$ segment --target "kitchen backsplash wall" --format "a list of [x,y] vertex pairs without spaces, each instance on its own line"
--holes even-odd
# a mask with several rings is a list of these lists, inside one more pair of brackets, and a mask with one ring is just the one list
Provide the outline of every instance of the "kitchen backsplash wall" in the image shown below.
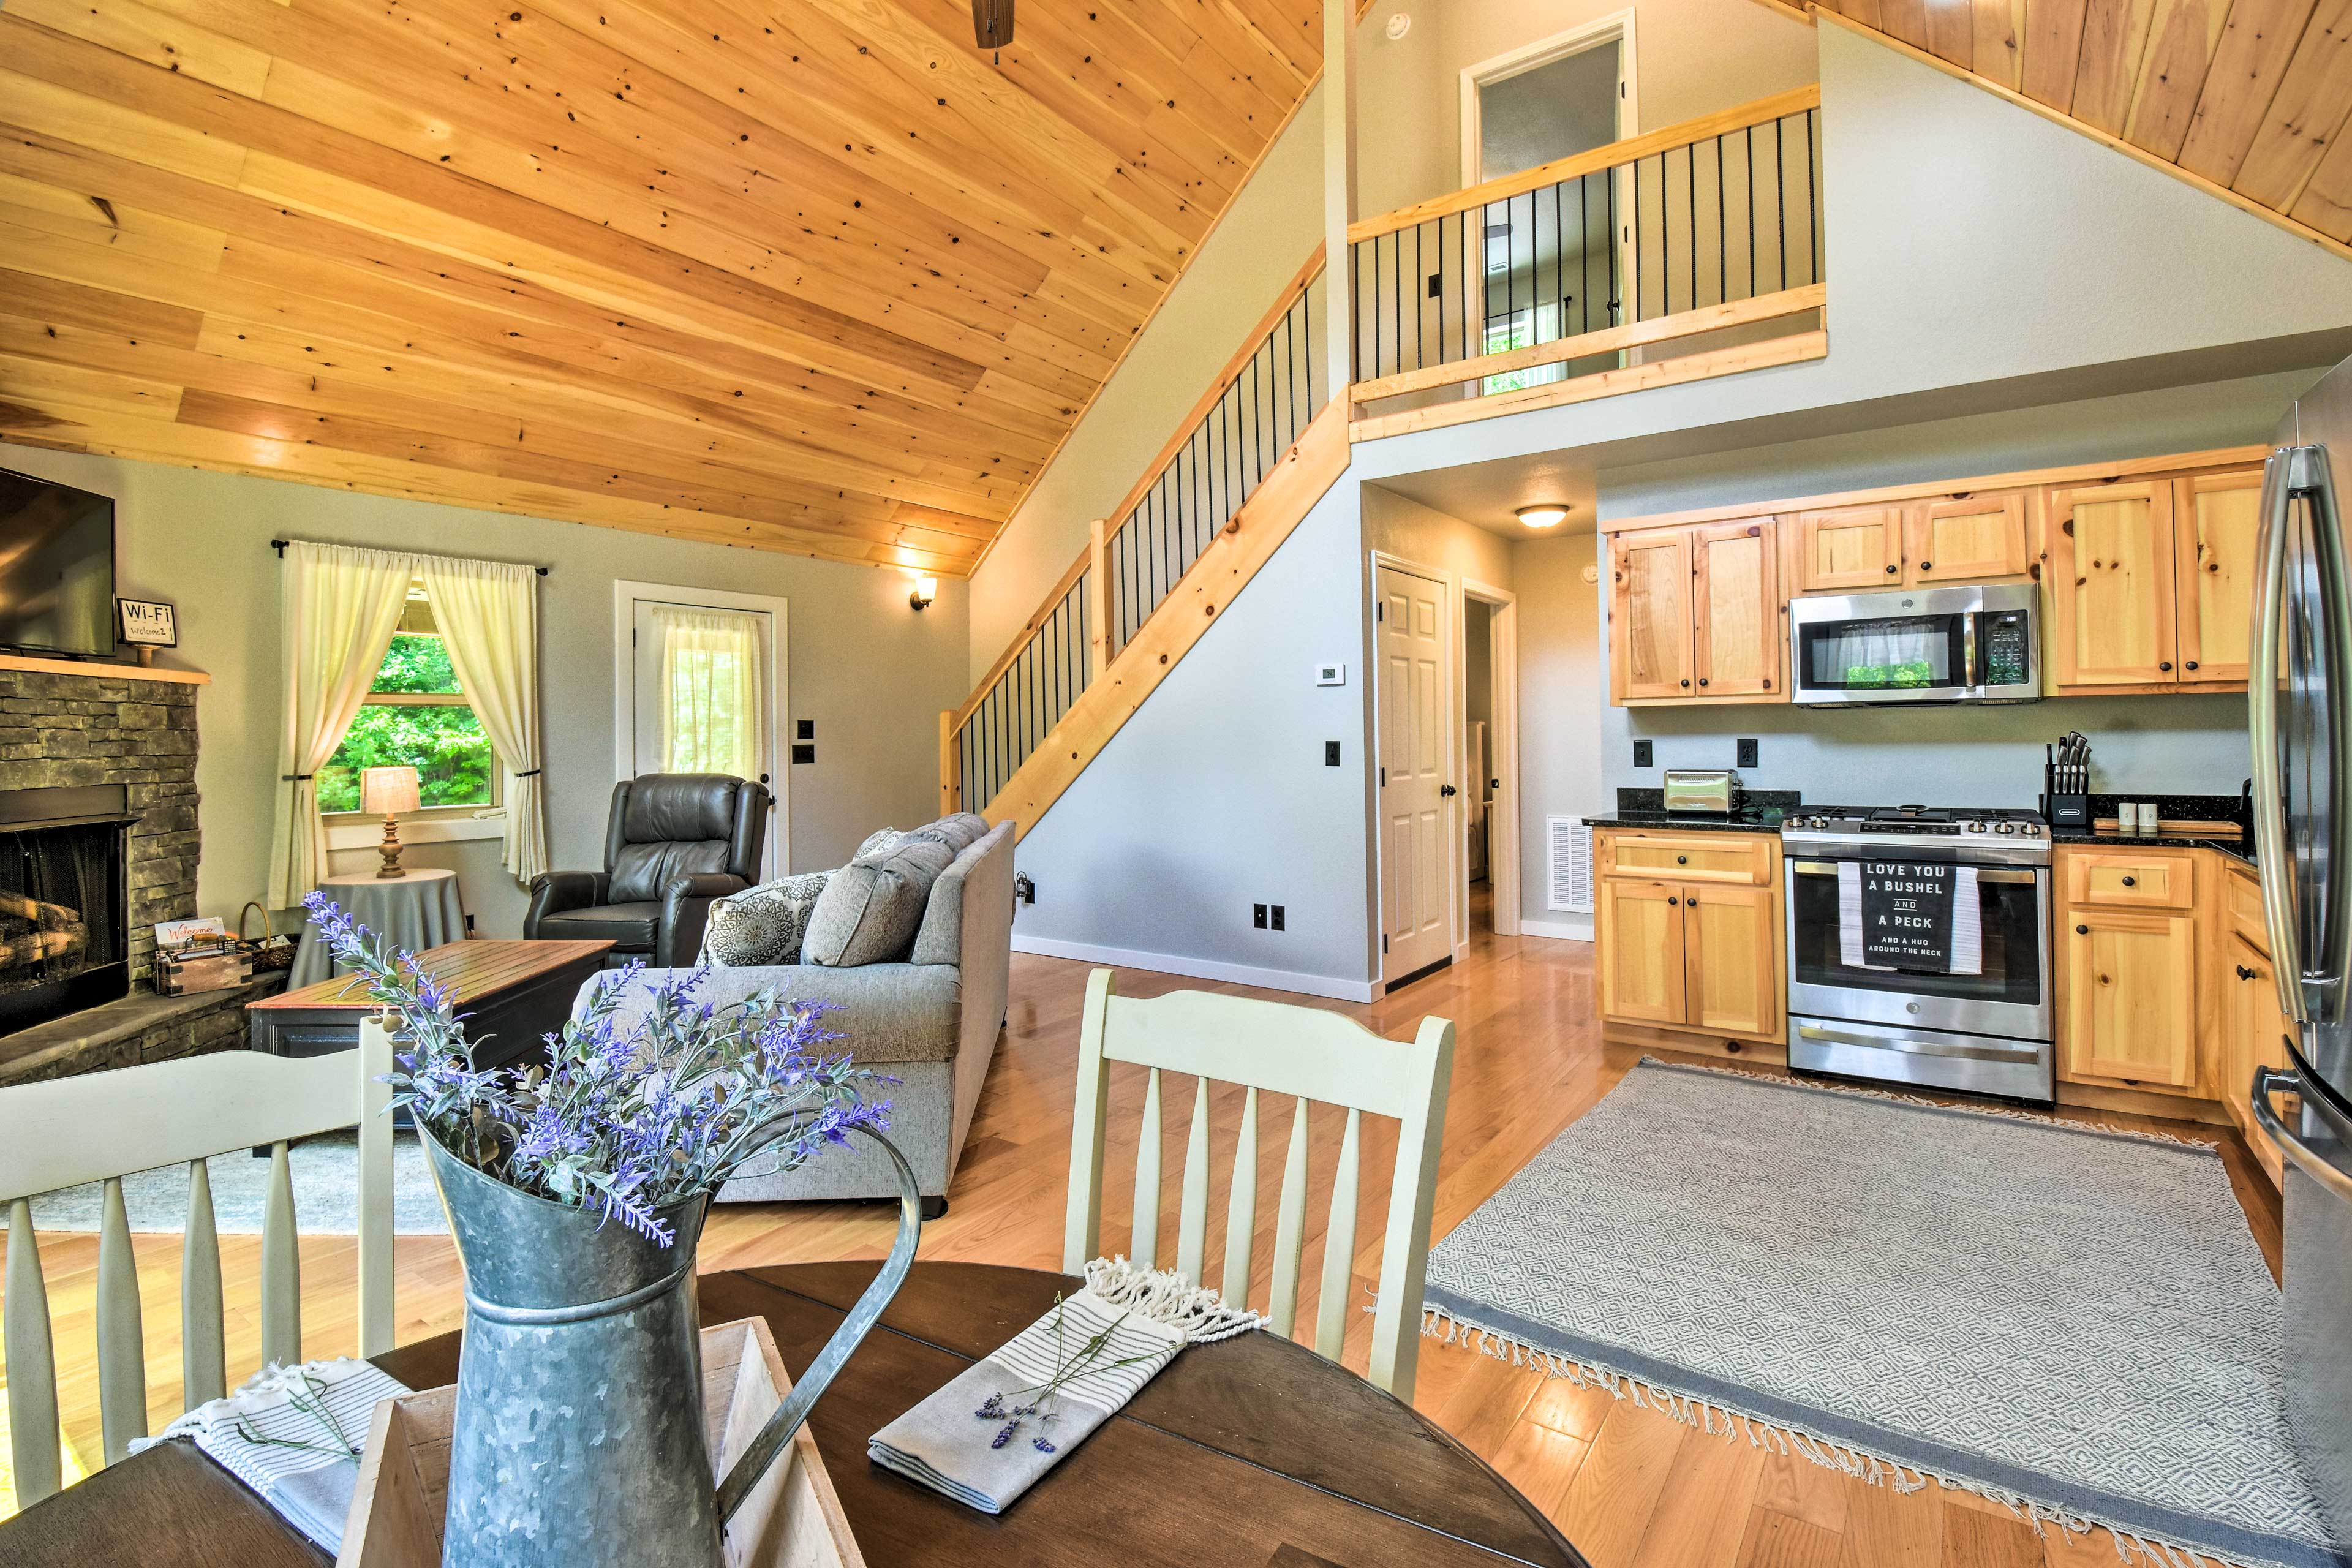
[[[1601,772],[1605,789],[1658,786],[1666,767],[1735,767],[1738,738],[1759,741],[1760,766],[1739,770],[1745,785],[1801,791],[1808,801],[2031,807],[2039,794],[2043,744],[2071,729],[2091,737],[2095,792],[2236,795],[2249,769],[2245,697],[2226,694],[2053,699],[2022,705],[1829,710],[1771,705],[1601,710]],[[1947,477],[1954,478],[2266,441],[2286,405],[2317,376],[2316,370],[1958,418],[1600,472],[1600,515],[1612,519]],[[1633,766],[1633,740],[1653,742],[1653,767]],[[1600,595],[1606,613],[1605,545]]]

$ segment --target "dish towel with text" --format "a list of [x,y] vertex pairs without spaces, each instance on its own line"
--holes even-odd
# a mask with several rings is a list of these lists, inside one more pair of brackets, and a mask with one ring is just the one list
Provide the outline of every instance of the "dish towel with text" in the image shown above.
[[[331,1553],[339,1551],[375,1406],[382,1399],[406,1394],[410,1390],[367,1362],[340,1358],[287,1366],[268,1365],[231,1394],[187,1411],[153,1438],[133,1440],[131,1452],[173,1439],[189,1438],[305,1535]],[[332,1416],[331,1426],[310,1412],[322,1407]],[[270,1441],[255,1443],[241,1434],[249,1433]],[[349,1444],[348,1458],[331,1451]]]
[[1977,867],[1962,866],[1933,868],[1950,873],[1948,890],[1932,893],[1918,900],[1925,907],[1916,911],[1934,940],[1948,941],[1948,950],[1939,962],[1875,962],[1871,955],[1890,956],[1886,933],[1873,933],[1865,913],[1866,906],[1891,903],[1883,888],[1869,885],[1892,874],[1898,877],[1913,869],[1911,863],[1838,861],[1841,963],[1846,967],[1885,972],[1909,971],[1973,976],[1982,973],[1982,936]]
[[870,1438],[869,1459],[987,1514],[1000,1514],[1066,1454],[1118,1410],[1187,1345],[1230,1338],[1263,1324],[1261,1315],[1228,1307],[1215,1290],[1193,1287],[1181,1274],[1139,1269],[1122,1258],[1088,1263],[1086,1288],[1056,1301],[1055,1308]]

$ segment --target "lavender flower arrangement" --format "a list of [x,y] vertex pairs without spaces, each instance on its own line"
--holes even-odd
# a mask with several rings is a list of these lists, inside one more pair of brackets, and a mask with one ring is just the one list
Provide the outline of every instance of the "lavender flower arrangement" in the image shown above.
[[367,996],[391,1013],[395,1044],[393,1099],[451,1154],[515,1189],[613,1218],[667,1247],[675,1236],[657,1213],[760,1164],[761,1173],[793,1170],[855,1129],[887,1129],[889,1101],[866,1100],[867,1086],[895,1082],[822,1049],[843,1037],[822,1025],[827,1004],[783,1000],[774,988],[725,1006],[694,1000],[707,967],[654,987],[643,1024],[625,1031],[616,1020],[619,994],[641,964],[605,975],[588,1008],[548,1038],[549,1066],[479,1070],[447,987],[319,892],[303,900],[323,942],[363,980]]

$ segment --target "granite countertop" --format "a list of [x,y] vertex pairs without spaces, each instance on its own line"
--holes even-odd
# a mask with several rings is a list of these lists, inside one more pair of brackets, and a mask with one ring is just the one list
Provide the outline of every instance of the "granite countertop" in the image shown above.
[[2177,849],[2206,848],[2215,850],[2249,869],[2257,864],[2252,838],[2217,838],[2166,834],[2152,837],[2136,834],[2102,833],[2069,828],[2052,830],[2053,842],[2063,845],[2094,845],[2107,847]]
[[2237,864],[2252,868],[2256,859],[2246,800],[2241,795],[2092,795],[2089,804],[2093,820],[2116,817],[2117,804],[2124,800],[2147,800],[2157,805],[2160,818],[2167,821],[2237,823],[2244,831],[2237,837],[2205,837],[2169,833],[2154,836],[2097,832],[2082,828],[2052,828],[2053,843],[2151,848],[2204,848],[2215,850]]
[[1694,830],[1699,831],[1778,834],[1784,816],[1801,806],[1801,796],[1797,791],[1740,790],[1738,806],[1729,816],[1665,812],[1663,790],[1622,786],[1617,791],[1616,812],[1612,816],[1587,818],[1589,826],[1604,828]]

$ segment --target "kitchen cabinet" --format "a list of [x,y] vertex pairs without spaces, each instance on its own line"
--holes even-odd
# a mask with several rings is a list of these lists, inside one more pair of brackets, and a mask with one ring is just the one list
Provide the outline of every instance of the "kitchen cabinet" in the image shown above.
[[1684,1023],[1686,980],[1682,886],[1633,879],[1603,879],[1596,897],[1596,945],[1598,950],[1601,1012],[1604,1017],[1669,1026]]
[[1612,701],[1622,704],[1674,701],[1785,701],[1785,630],[1775,522],[1769,518],[1699,527],[1664,529],[1613,536],[1611,545],[1610,640]]
[[1766,697],[1783,691],[1782,671],[1787,642],[1778,578],[1774,530],[1769,522],[1734,523],[1695,530],[1693,537],[1696,690],[1702,695]]
[[[2223,1059],[2218,1068],[2221,1098],[2256,1160],[2276,1186],[2282,1180],[2282,1155],[2278,1147],[2252,1119],[2251,1080],[2257,1066],[2283,1068],[2288,1065],[2287,1035],[2289,1025],[2278,1004],[2273,969],[2265,952],[2241,935],[2231,934],[2227,941],[2217,984],[2223,987]],[[2282,1096],[2282,1108],[2292,1101]]]
[[1974,496],[1944,497],[1916,502],[1905,509],[1905,584],[1924,586],[1945,583],[1978,583],[2026,576],[2033,566],[2028,523],[2029,497],[2026,491],[2010,490]]
[[1801,592],[1858,593],[1899,586],[1903,570],[1903,508],[1889,504],[1806,511],[1796,514],[1797,588]]
[[1695,694],[1695,637],[1692,615],[1692,531],[1685,529],[1669,529],[1612,537],[1610,634],[1612,698],[1619,702],[1688,697]]
[[2250,468],[2187,477],[2175,481],[2176,607],[2180,681],[2185,685],[2242,685],[2248,679],[2255,546],[2260,525],[2261,468]]
[[2048,599],[2051,614],[2044,641],[2048,684],[2062,688],[2159,686],[2174,682],[2178,655],[2175,625],[2174,486],[2169,479],[2053,489],[2048,495]]
[[2068,905],[2100,904],[2127,909],[2188,910],[2195,908],[2197,852],[2129,849],[2115,850],[2070,847],[2063,854],[2063,887]]
[[1784,1034],[1782,974],[1785,946],[1780,906],[1779,840],[1769,835],[1601,830],[1596,836],[1596,938],[1600,1010],[1604,1021],[1778,1042]]
[[2200,1079],[2195,1004],[2198,922],[2190,914],[2144,912],[2092,905],[2069,905],[2060,937],[2061,1076],[2071,1080],[2103,1080],[2164,1091],[2193,1090]]
[[1684,888],[1684,944],[1685,965],[1685,1019],[1691,1028],[1715,1033],[1757,1036],[1780,1033],[1782,1026],[1779,997],[1779,902],[1773,889],[1689,884]]

